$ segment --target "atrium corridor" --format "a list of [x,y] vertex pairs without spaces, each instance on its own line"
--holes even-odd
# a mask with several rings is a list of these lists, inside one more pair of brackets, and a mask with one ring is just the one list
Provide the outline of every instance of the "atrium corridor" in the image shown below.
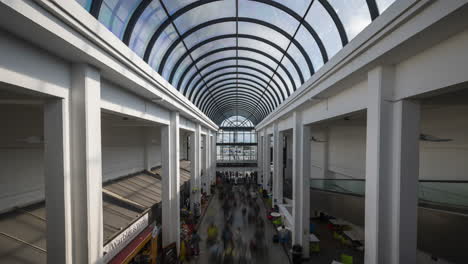
[[[256,199],[256,202],[259,206],[260,210],[256,212],[256,216],[262,219],[265,224],[264,229],[262,229],[263,235],[263,252],[256,251],[250,247],[250,241],[256,241],[254,236],[255,232],[255,224],[252,220],[249,224],[248,215],[242,216],[242,208],[250,208],[247,201],[242,202],[241,193],[245,196],[246,192],[244,185],[236,185],[233,189],[233,195],[229,197],[223,197],[224,199],[220,199],[219,191],[220,193],[224,187],[220,187],[216,194],[212,199],[198,229],[202,239],[201,245],[200,256],[192,259],[189,263],[255,263],[263,264],[272,263],[289,263],[285,250],[281,244],[272,242],[273,235],[278,233],[267,219],[267,211],[261,199]],[[232,262],[229,262],[229,257],[224,250],[217,252],[210,251],[210,244],[207,230],[211,224],[216,225],[219,230],[219,234],[217,238],[219,241],[219,246],[223,247],[222,231],[226,228],[227,222],[223,213],[223,204],[226,199],[237,203],[237,207],[231,207],[229,213],[233,217],[232,224],[229,225],[233,233],[240,232],[244,245],[240,246],[235,240],[235,251]],[[213,256],[213,254],[219,254],[219,256]],[[244,259],[239,260],[243,255]]]
[[185,263],[300,264],[467,264],[468,255],[468,0],[0,0],[0,264],[170,264]]

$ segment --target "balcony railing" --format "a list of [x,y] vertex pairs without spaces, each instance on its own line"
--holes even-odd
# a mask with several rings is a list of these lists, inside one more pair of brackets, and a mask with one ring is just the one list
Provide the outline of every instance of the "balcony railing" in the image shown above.
[[[430,204],[453,208],[458,208],[468,210],[468,181],[451,181],[429,180],[420,180],[418,186],[418,195],[420,203]],[[310,184],[310,188],[321,190],[358,196],[365,196],[365,179],[311,179]]]

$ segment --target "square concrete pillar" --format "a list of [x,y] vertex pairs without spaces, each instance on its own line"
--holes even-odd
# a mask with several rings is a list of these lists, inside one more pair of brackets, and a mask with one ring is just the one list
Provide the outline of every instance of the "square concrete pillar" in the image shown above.
[[44,146],[45,192],[47,224],[47,263],[72,263],[72,248],[73,240],[72,236],[71,207],[71,184],[69,165],[70,167],[69,150],[69,120],[68,99],[51,99],[46,101],[44,108]]
[[102,190],[102,164],[101,141],[100,74],[97,70],[90,66],[81,64],[72,66],[72,85],[70,97],[70,150],[72,213],[73,247],[73,263],[101,263],[103,254],[103,223]]
[[268,134],[266,128],[264,131],[263,154],[264,152],[263,159],[263,180],[262,184],[264,190],[269,190],[269,181],[271,172],[270,157],[270,135]]
[[365,263],[416,263],[417,243],[417,216],[419,161],[419,144],[420,108],[419,103],[407,100],[392,101],[392,94],[394,82],[394,70],[390,67],[379,67],[369,72],[368,78],[369,102],[367,113],[366,172],[365,227],[365,239],[366,243],[365,256]]
[[210,158],[211,162],[211,183],[215,183],[216,181],[216,158],[217,160],[216,154],[217,156],[216,149],[216,132],[213,131],[212,133],[211,142],[211,154]]
[[264,137],[258,133],[257,142],[257,170],[258,168],[257,175],[257,184],[261,184],[261,178],[263,174],[263,166],[264,168],[263,161],[263,150],[264,152],[263,144],[263,139]]
[[201,161],[200,163],[201,151],[200,147],[201,141],[201,126],[197,123],[195,133],[192,134],[190,138],[191,144],[191,173],[191,179],[190,202],[190,206],[192,213],[194,208],[194,204],[197,203],[200,205],[201,201],[200,190],[201,185],[200,178],[200,169]]
[[180,158],[179,113],[177,112],[172,112],[171,115],[170,125],[162,127],[161,131],[162,163],[162,219],[163,247],[175,242],[177,243],[177,248],[180,249],[180,173],[179,169],[180,165]]
[[204,144],[204,150],[203,148],[204,153],[204,157],[205,157],[203,166],[204,166],[203,172],[204,172],[203,186],[205,191],[207,195],[211,195],[210,184],[211,186],[210,173],[210,132],[208,131],[205,137]]
[[292,154],[293,156],[292,174],[293,180],[293,213],[292,213],[294,221],[293,225],[292,240],[293,244],[300,244],[303,248],[303,257],[309,257],[309,244],[310,194],[310,173],[311,151],[310,136],[311,138],[310,127],[302,125],[302,114],[294,111],[293,116],[294,123],[293,130]]
[[274,167],[273,176],[273,198],[272,205],[273,207],[278,204],[283,204],[282,198],[283,170],[283,144],[282,133],[278,129],[278,125],[276,122],[274,125],[273,138],[274,142],[273,151],[273,163]]

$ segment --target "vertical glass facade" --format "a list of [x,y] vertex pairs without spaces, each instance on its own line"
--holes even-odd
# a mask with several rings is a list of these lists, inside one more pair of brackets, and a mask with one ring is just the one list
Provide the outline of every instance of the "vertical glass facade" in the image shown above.
[[257,134],[255,130],[246,130],[240,129],[232,131],[219,130],[217,134],[217,160],[222,161],[257,161]]

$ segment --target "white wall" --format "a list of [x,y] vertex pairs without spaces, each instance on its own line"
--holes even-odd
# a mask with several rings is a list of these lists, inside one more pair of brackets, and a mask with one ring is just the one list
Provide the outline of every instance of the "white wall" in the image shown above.
[[347,126],[341,125],[337,126],[330,126],[329,131],[329,155],[328,157],[329,163],[328,167],[329,171],[327,176],[331,178],[365,178],[366,138],[366,126],[352,125]]
[[468,105],[438,106],[433,106],[423,107],[421,119],[421,132],[427,134],[441,138],[452,139],[454,141],[446,142],[430,142],[420,141],[420,179],[447,180],[468,180]]
[[22,142],[24,138],[34,136],[42,140],[43,136],[43,111],[41,106],[35,105],[0,105],[0,121],[2,124],[2,129],[0,129],[0,212],[7,208],[35,202],[44,199],[44,170],[43,166],[44,150],[43,143],[30,143]]
[[107,120],[103,117],[102,126],[102,157],[103,181],[114,179],[126,175],[144,170],[144,157],[145,129],[150,129],[149,136],[150,134],[150,161],[151,167],[161,165],[160,144],[160,133],[159,129],[136,126],[124,126],[120,123],[116,124],[115,122]]
[[[421,133],[444,139],[453,139],[453,141],[445,142],[434,142],[420,141],[420,169],[419,178],[426,180],[468,180],[468,105],[433,104],[429,105],[423,103],[421,114]],[[343,125],[343,123],[354,121],[341,121],[329,124],[329,158],[327,178],[349,178],[345,176],[355,178],[365,178],[365,162],[366,126],[362,125]],[[312,150],[311,161],[311,178],[318,178],[323,158],[324,144],[311,141]],[[323,140],[323,130],[313,130],[312,136],[319,140]]]
[[[2,124],[0,131],[0,212],[11,208],[44,200],[44,148],[43,143],[27,143],[22,141],[27,138],[33,136],[43,140],[43,111],[40,105],[0,105],[0,120]],[[150,128],[134,126],[116,126],[115,122],[102,118],[102,159],[103,181],[109,180],[140,171],[144,170],[144,129],[150,129],[150,162],[151,166],[161,165],[160,129],[155,127]]]

